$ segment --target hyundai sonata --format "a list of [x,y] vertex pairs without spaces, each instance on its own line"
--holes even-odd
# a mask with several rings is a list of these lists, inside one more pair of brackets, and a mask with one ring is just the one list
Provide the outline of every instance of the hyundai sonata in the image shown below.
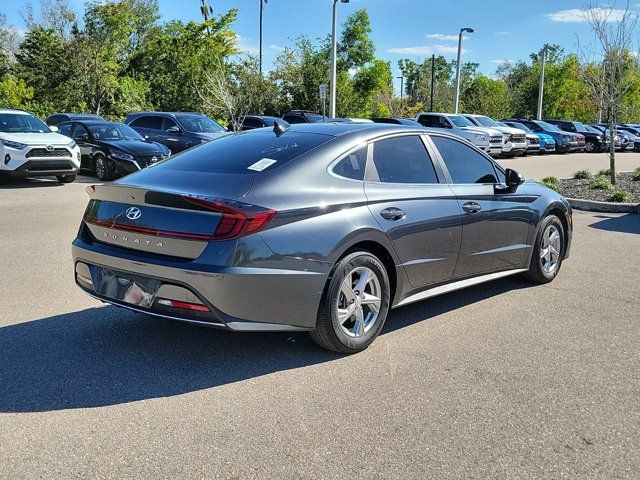
[[87,188],[91,196],[73,248],[76,283],[87,293],[103,301],[152,315],[239,331],[308,331],[320,346],[348,354],[367,348],[380,332],[391,309],[440,294],[514,274],[522,274],[536,283],[552,282],[569,252],[572,235],[572,210],[564,198],[536,182],[526,182],[515,170],[506,170],[468,142],[444,131],[387,124],[303,124],[286,127],[277,123],[273,129],[265,128],[219,138],[109,184]]

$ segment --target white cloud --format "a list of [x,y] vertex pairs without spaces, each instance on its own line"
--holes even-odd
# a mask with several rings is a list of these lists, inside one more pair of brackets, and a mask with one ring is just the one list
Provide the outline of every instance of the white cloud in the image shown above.
[[[448,54],[457,53],[457,46],[449,45],[434,45],[432,46],[421,46],[399,47],[388,49],[387,52],[396,54],[409,55],[421,55],[444,54]],[[467,53],[470,51],[463,48],[461,53]]]
[[236,47],[240,52],[252,55],[256,55],[259,54],[259,46],[249,43],[248,43],[250,39],[246,37],[240,36],[242,35],[237,35],[237,43]]
[[578,23],[587,22],[589,17],[593,17],[614,22],[622,20],[625,14],[625,10],[619,9],[601,8],[596,7],[589,9],[571,9],[563,10],[552,13],[546,15],[546,17],[555,22],[570,23]]
[[511,33],[508,31],[497,31],[493,33],[496,35],[505,35]]
[[513,63],[513,60],[509,59],[494,59],[490,60],[490,63],[497,64],[509,63]]
[[[426,34],[426,37],[442,41],[457,41],[458,39],[458,35],[452,34],[433,33],[431,34]],[[468,37],[463,35],[463,39],[468,39]]]
[[285,49],[285,47],[274,44],[270,44],[269,47],[271,49],[278,52],[283,52]]

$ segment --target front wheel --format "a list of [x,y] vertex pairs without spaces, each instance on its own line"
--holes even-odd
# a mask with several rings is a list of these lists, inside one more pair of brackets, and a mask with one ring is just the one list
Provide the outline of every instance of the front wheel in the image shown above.
[[97,154],[94,158],[94,172],[97,178],[101,181],[108,181],[112,179],[113,175],[110,167],[108,163],[106,158],[101,154]]
[[384,325],[390,304],[390,285],[388,273],[378,258],[367,252],[354,252],[344,257],[335,265],[322,297],[315,330],[310,333],[313,340],[323,348],[345,354],[357,353],[367,348],[376,338]]
[[56,177],[59,183],[71,183],[76,180],[77,175],[75,174],[68,174],[64,175],[57,175]]
[[531,281],[537,283],[548,283],[552,281],[558,273],[562,263],[565,249],[565,243],[564,228],[562,223],[558,217],[554,215],[549,215],[543,219],[539,231],[532,256],[529,270],[525,273],[525,277]]

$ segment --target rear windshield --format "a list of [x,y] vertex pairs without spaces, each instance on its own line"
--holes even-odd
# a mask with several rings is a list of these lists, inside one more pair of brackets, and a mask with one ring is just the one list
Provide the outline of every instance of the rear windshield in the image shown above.
[[167,168],[175,170],[206,172],[237,173],[254,173],[273,169],[290,161],[333,138],[327,135],[287,131],[277,137],[273,131],[264,129],[228,135],[211,141],[196,148],[191,149],[157,165],[155,168]]

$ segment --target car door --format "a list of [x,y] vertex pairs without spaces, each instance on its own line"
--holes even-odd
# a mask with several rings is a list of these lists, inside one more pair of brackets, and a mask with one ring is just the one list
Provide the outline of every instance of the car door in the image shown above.
[[452,276],[457,260],[461,239],[461,210],[452,190],[446,182],[440,183],[442,172],[438,174],[421,134],[392,136],[370,143],[365,189],[370,211],[388,237],[402,263],[411,285],[417,289],[430,285],[448,281]]
[[72,137],[75,141],[80,149],[81,157],[81,168],[86,169],[93,169],[92,163],[93,145],[91,141],[91,137],[89,132],[85,126],[81,124],[73,122],[72,133]]
[[429,135],[438,153],[438,159],[442,162],[451,187],[462,210],[462,239],[459,258],[452,278],[459,279],[498,271],[523,268],[527,263],[532,251],[531,238],[537,213],[531,206],[536,197],[527,195],[525,186],[521,185],[514,191],[508,191],[505,186],[504,174],[490,159],[470,146],[454,138],[437,135]]
[[155,115],[143,115],[133,120],[129,125],[147,140],[166,144],[162,134],[162,117]]
[[177,153],[190,147],[190,137],[185,133],[183,128],[174,120],[168,117],[164,117],[162,120],[162,136],[164,136],[164,141],[160,142],[168,146],[173,153]]

